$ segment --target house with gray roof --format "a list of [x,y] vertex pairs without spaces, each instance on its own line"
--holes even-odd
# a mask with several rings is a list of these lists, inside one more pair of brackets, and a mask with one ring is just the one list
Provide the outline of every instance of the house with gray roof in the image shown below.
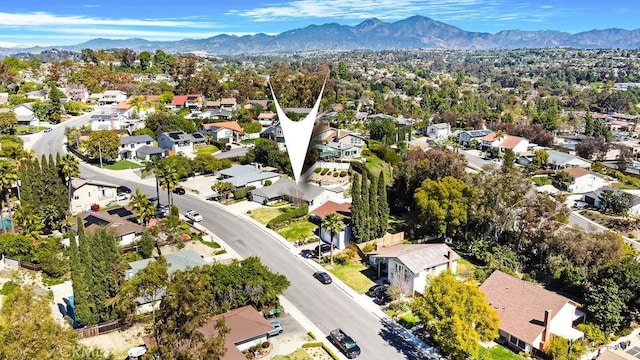
[[386,275],[390,284],[398,287],[406,293],[423,293],[426,286],[429,276],[435,276],[446,270],[456,273],[457,261],[461,257],[445,244],[399,244],[394,246],[384,247],[379,249],[369,256],[369,261],[371,265],[377,268],[378,274],[381,277]]
[[165,150],[153,146],[145,145],[136,150],[136,158],[143,161],[149,161],[153,158],[159,159],[165,156]]
[[334,142],[330,142],[326,144],[315,144],[314,147],[318,150],[319,158],[324,160],[332,158],[349,159],[361,156],[361,148],[354,145],[348,143]]
[[[602,209],[603,207],[601,199],[602,195],[605,190],[611,191],[614,195],[620,195],[624,193],[624,191],[610,186],[606,186],[600,188],[593,191],[588,192],[583,195],[581,200],[588,204],[590,206],[597,209]],[[628,216],[635,216],[640,215],[640,196],[632,195],[632,204],[630,208],[627,213]]]
[[257,189],[251,191],[253,201],[263,204],[267,204],[285,200],[295,202],[297,201],[306,202],[310,208],[316,208],[328,201],[330,197],[330,192],[322,187],[308,183],[297,183],[293,180],[288,178],[282,178],[268,186]]
[[459,133],[459,144],[465,147],[468,147],[472,145],[473,140],[480,142],[480,139],[489,134],[493,131],[486,129],[480,130],[466,130]]
[[125,136],[120,138],[120,146],[118,156],[118,160],[123,160],[130,159],[136,156],[137,150],[143,146],[151,146],[153,142],[153,138],[146,134],[142,135],[132,136]]
[[184,155],[191,155],[198,146],[206,144],[208,139],[203,134],[196,132],[197,133],[188,134],[183,131],[175,131],[171,132],[166,132],[159,135],[157,139],[158,145],[161,149],[174,152],[175,154]]
[[279,180],[281,175],[275,172],[265,171],[258,165],[235,165],[230,168],[219,170],[218,173],[222,182],[231,182],[235,188],[239,188],[248,186],[252,186],[256,188],[262,188],[267,181],[273,183]]
[[[556,170],[573,167],[587,168],[587,169],[591,167],[591,162],[587,160],[571,154],[555,150],[547,149],[543,149],[549,154],[548,167],[551,169]],[[530,164],[535,154],[527,154],[519,157],[516,161],[519,164],[526,167]]]
[[25,103],[18,105],[14,108],[14,112],[16,116],[18,125],[27,126],[35,126],[39,125],[39,120],[36,115],[32,107],[33,103]]

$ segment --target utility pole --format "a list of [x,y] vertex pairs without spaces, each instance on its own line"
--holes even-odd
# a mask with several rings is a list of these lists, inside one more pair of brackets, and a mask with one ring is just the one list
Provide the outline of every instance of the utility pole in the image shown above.
[[98,144],[99,150],[99,151],[100,167],[103,168],[103,163],[102,159],[101,146],[102,145]]

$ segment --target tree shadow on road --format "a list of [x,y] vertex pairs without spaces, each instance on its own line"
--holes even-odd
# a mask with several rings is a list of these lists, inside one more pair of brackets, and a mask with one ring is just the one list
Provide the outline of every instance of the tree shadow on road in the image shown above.
[[436,349],[428,345],[414,335],[409,331],[393,321],[389,319],[382,319],[381,322],[383,327],[379,334],[389,345],[393,347],[407,359],[413,360],[436,359],[445,359]]

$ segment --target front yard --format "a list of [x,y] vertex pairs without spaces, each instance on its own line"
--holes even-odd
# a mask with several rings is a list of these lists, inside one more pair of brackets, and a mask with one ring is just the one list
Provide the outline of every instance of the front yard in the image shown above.
[[488,355],[487,357],[493,360],[523,360],[524,358],[516,354],[500,345],[497,345],[489,349],[484,348],[480,347],[479,351],[479,355],[484,354]]
[[325,265],[326,270],[330,272],[354,290],[360,294],[366,293],[374,284],[370,277],[374,275],[372,269],[362,263],[354,261],[349,261],[341,265]]
[[284,206],[276,208],[267,207],[259,208],[251,211],[249,214],[253,219],[265,225],[271,220],[277,216],[283,213],[288,206]]
[[138,164],[127,160],[122,160],[116,162],[112,164],[104,165],[104,168],[111,170],[120,170],[133,169],[137,169],[141,167],[142,166]]
[[314,232],[317,227],[318,226],[308,221],[304,220],[292,224],[281,228],[276,232],[285,238],[290,241],[294,241],[306,239],[316,236]]

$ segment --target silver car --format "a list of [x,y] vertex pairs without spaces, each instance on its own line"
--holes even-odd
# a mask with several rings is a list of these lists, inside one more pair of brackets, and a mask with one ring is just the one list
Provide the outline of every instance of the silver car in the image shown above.
[[195,222],[198,222],[203,220],[202,214],[201,216],[200,213],[194,210],[190,210],[185,213],[185,215],[186,217],[191,220]]

